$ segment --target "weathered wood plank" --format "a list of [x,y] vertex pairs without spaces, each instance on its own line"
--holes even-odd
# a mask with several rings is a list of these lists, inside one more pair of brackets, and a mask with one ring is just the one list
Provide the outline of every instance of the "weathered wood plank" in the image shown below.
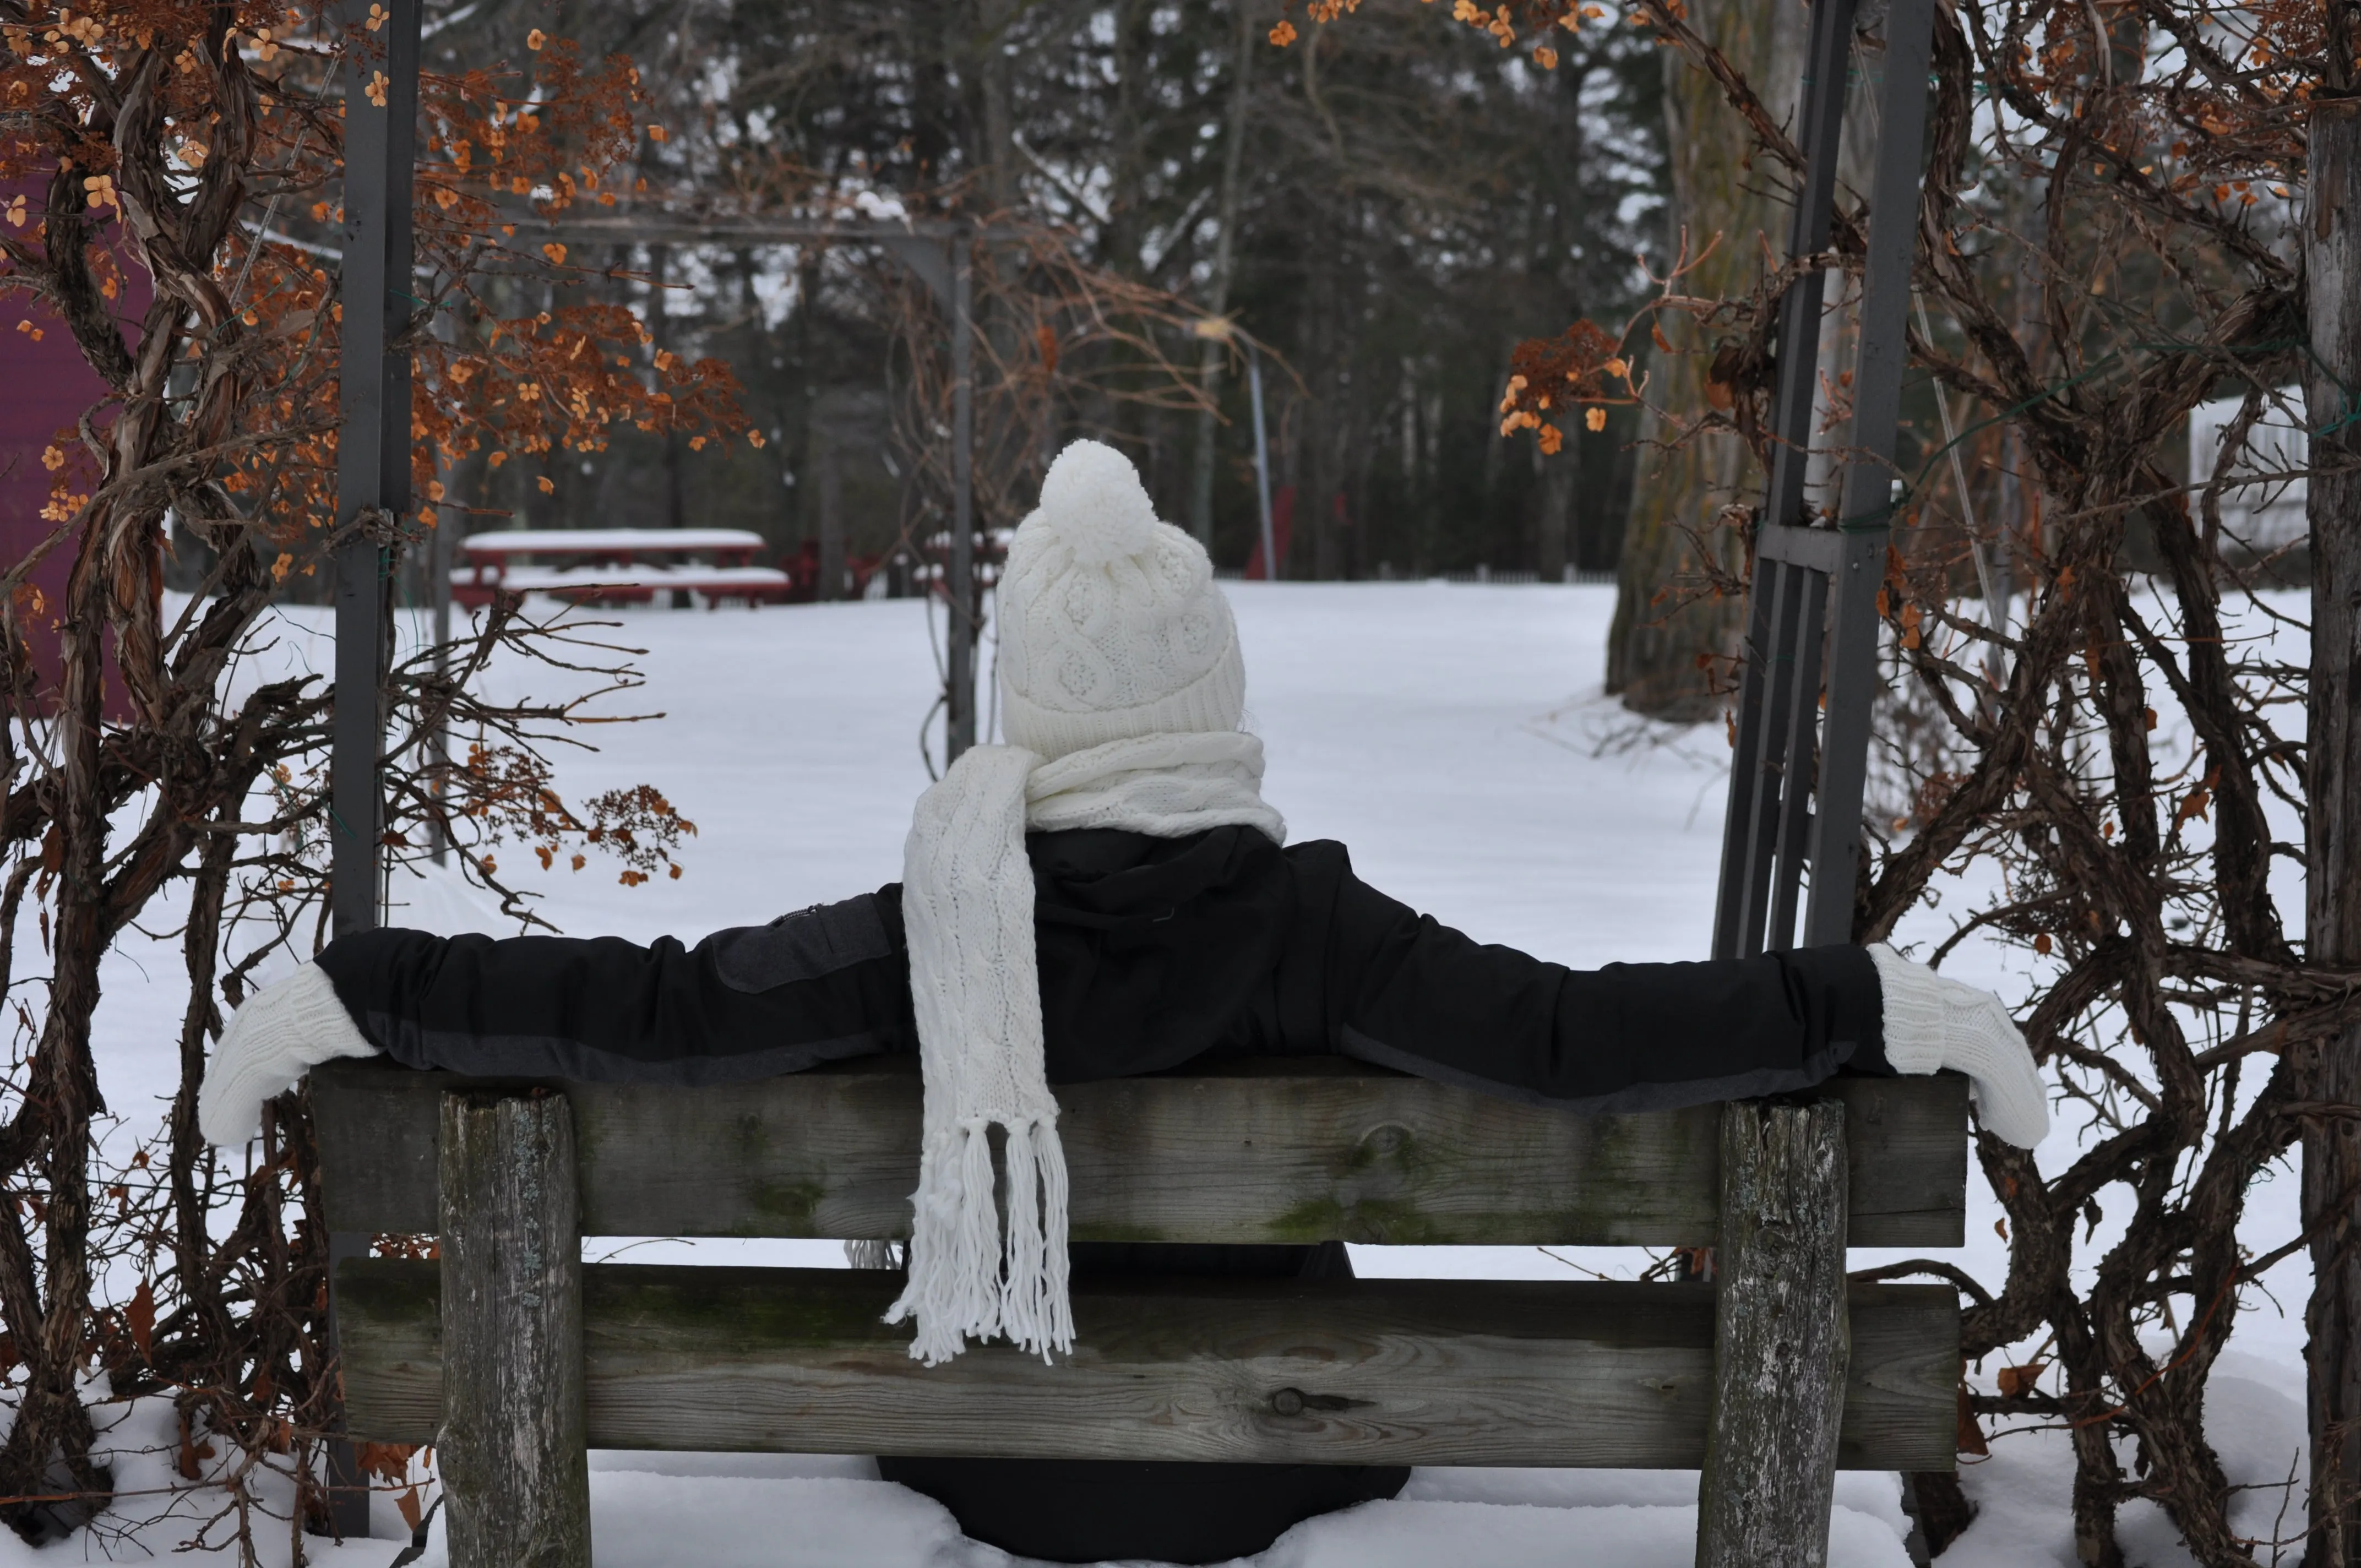
[[1842,1105],[1823,1102],[1803,1106],[1737,1102],[1725,1107],[1722,1144],[1723,1221],[1716,1258],[1719,1288],[1708,1452],[1700,1480],[1697,1568],[1823,1568],[1827,1559],[1833,1486],[1851,1353],[1845,1269],[1845,1129]]
[[[1253,1070],[1062,1086],[1060,1133],[1072,1179],[1071,1234],[1079,1240],[1699,1245],[1717,1239],[1719,1106],[1647,1115],[1580,1117],[1321,1058],[1251,1064]],[[914,1063],[895,1059],[715,1089],[568,1084],[581,1154],[585,1228],[592,1234],[722,1234],[855,1238],[905,1235],[916,1175],[919,1094]],[[1949,1246],[1963,1241],[1966,1153],[1964,1080],[1841,1080],[1828,1088],[1849,1110],[1852,1245]],[[330,1063],[312,1074],[330,1226],[343,1231],[429,1233],[434,1227],[434,1107],[441,1091],[467,1081],[375,1062]]]
[[[565,1098],[470,1091],[446,1094],[440,1107],[441,1259],[423,1266],[439,1273],[439,1339],[467,1376],[444,1381],[439,1390],[438,1449],[452,1568],[589,1568],[592,1563],[586,1433],[580,1242],[570,1109]],[[369,1337],[367,1329],[348,1321],[344,1343],[347,1358]]]
[[[597,1447],[1315,1463],[1697,1467],[1705,1454],[1715,1299],[1712,1286],[1448,1280],[1272,1281],[1151,1278],[1082,1281],[1075,1286],[1076,1352],[1054,1367],[995,1343],[931,1370],[907,1358],[908,1331],[878,1321],[900,1279],[884,1271],[595,1266],[585,1268],[589,1439]],[[1852,1294],[1855,1344],[1839,1463],[1859,1468],[1949,1468],[1956,1433],[1958,1301],[1948,1286],[1859,1286]],[[352,1330],[345,1382],[354,1428],[379,1442],[426,1442],[440,1409],[441,1359],[434,1266],[376,1258],[346,1263],[338,1285]]]

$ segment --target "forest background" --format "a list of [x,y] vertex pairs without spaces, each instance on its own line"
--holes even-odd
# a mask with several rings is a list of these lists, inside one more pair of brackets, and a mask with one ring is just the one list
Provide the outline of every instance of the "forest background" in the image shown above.
[[[1582,442],[1576,464],[1550,464],[1501,431],[1498,404],[1514,345],[1583,317],[1620,321],[1647,289],[1635,253],[1662,249],[1664,53],[1636,28],[1601,27],[1566,38],[1553,72],[1422,5],[1385,5],[1284,51],[1268,41],[1276,8],[1205,4],[906,0],[492,3],[429,8],[427,71],[521,57],[534,28],[637,61],[653,133],[635,159],[649,194],[832,214],[862,192],[1063,226],[1084,266],[1235,321],[1266,345],[1274,486],[1299,493],[1286,576],[1613,568],[1635,467],[1629,410]],[[821,533],[821,508],[839,509],[849,554],[883,555],[913,517],[909,456],[894,444],[895,323],[864,247],[574,247],[575,293],[632,303],[676,352],[727,360],[765,445],[690,454],[680,437],[624,433],[597,456],[517,465],[486,477],[470,526],[700,525],[752,528],[788,553]],[[1087,398],[1054,411],[1058,433],[1105,435],[1132,452],[1164,516],[1187,526],[1209,516],[1216,564],[1243,567],[1257,530],[1247,391],[1240,362],[1209,383],[1219,408],[1208,500],[1195,494],[1204,421],[1167,401]],[[1174,321],[1159,348],[1191,368],[1201,349]]]

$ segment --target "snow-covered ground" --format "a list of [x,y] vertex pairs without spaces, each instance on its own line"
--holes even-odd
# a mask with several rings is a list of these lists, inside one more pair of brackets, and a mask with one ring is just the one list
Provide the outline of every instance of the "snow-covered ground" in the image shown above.
[[[1728,752],[1719,726],[1670,732],[1637,724],[1598,696],[1610,587],[1231,584],[1248,662],[1250,724],[1268,744],[1268,795],[1298,838],[1343,839],[1369,882],[1477,936],[1578,965],[1702,956],[1710,916]],[[529,875],[546,916],[569,933],[693,937],[895,881],[912,799],[928,782],[916,739],[936,684],[921,604],[886,601],[717,613],[621,612],[616,640],[643,648],[648,684],[631,706],[666,718],[594,732],[600,752],[562,759],[560,784],[572,797],[642,781],[659,785],[698,827],[681,880],[622,889],[610,868]],[[938,1505],[879,1480],[866,1460],[610,1453],[594,1456],[595,1525],[600,1563],[881,1567],[1006,1564],[1005,1554],[962,1540]],[[1693,1552],[1695,1475],[1684,1473],[1421,1470],[1401,1498],[1306,1523],[1255,1561],[1263,1568],[1687,1564]],[[2284,1311],[2249,1310],[2212,1384],[2215,1432],[2233,1480],[2248,1486],[2237,1523],[2259,1538],[2302,1511],[2282,1485],[2301,1465],[2301,1259],[2266,1279]],[[2072,1470],[2061,1433],[2008,1435],[1964,1475],[1983,1513],[1943,1562],[1962,1568],[2074,1563],[2065,1492]],[[109,1102],[137,1124],[173,1082],[178,938],[129,942],[110,962],[97,1053]],[[1566,1277],[1575,1266],[1629,1274],[1646,1260],[1630,1252],[1355,1247],[1360,1273]],[[1897,1568],[1905,1562],[1896,1477],[1864,1473],[1840,1479],[1830,1562],[1837,1568]],[[634,1261],[838,1263],[832,1244],[701,1242],[636,1245]],[[398,886],[398,923],[501,930],[482,905],[447,883]],[[122,1411],[122,1486],[166,1486],[155,1411]],[[2124,1541],[2134,1562],[2165,1568],[2189,1561],[2160,1512],[2143,1503],[2125,1510]],[[2005,1266],[1995,1206],[1971,1183],[1969,1242],[1955,1260],[1994,1283]],[[2266,1246],[2292,1234],[2296,1185],[2289,1171],[2256,1189],[2251,1234]],[[261,667],[327,660],[322,625],[304,613],[286,620]],[[387,1506],[378,1541],[315,1552],[315,1562],[380,1568],[403,1532]],[[93,1537],[32,1553],[0,1532],[0,1568],[97,1553]],[[1999,959],[1964,948],[1947,970],[2008,989]],[[170,1552],[188,1532],[172,1526],[137,1531],[115,1554]],[[2061,1128],[2042,1155],[2053,1170],[2070,1157],[2071,1133]],[[1905,937],[1947,928],[1939,911]],[[441,1563],[440,1531],[422,1564]],[[599,1237],[593,1257],[628,1243]]]

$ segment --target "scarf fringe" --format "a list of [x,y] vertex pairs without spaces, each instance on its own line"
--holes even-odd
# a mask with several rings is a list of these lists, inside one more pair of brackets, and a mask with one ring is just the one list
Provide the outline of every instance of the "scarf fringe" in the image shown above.
[[1052,1353],[1071,1352],[1073,1337],[1069,1288],[1067,1177],[1061,1146],[1052,1123],[1043,1119],[1006,1131],[1009,1225],[1004,1252],[989,1135],[992,1122],[973,1118],[958,1127],[958,1146],[942,1163],[957,1168],[953,1176],[924,1157],[906,1288],[884,1318],[888,1324],[916,1319],[911,1357],[937,1366],[960,1354],[965,1339],[1004,1337],[1049,1362]]
[[1040,1120],[1010,1132],[1006,1146],[1009,1196],[1009,1229],[1005,1277],[1002,1288],[1002,1329],[1012,1343],[1049,1362],[1052,1352],[1071,1352],[1073,1335],[1069,1288],[1067,1175],[1061,1146],[1053,1121]]

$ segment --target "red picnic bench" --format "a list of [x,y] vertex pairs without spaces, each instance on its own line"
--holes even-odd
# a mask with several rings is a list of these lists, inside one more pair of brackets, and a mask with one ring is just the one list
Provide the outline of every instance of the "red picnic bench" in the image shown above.
[[684,589],[703,595],[711,608],[729,598],[741,598],[749,605],[786,600],[795,584],[788,572],[753,563],[765,543],[757,532],[733,529],[620,529],[502,531],[476,534],[461,542],[465,564],[451,570],[453,600],[471,609],[489,604],[499,591],[547,593],[584,602],[648,602],[660,593]]

